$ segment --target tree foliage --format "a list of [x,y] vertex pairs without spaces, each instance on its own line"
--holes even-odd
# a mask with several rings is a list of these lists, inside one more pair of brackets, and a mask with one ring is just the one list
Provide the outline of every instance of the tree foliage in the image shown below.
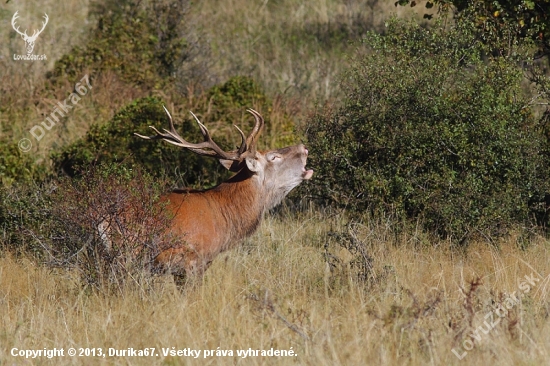
[[[454,10],[456,18],[460,21],[467,19],[473,19],[482,38],[489,37],[494,40],[501,39],[504,32],[513,32],[517,38],[535,40],[541,53],[546,54],[550,53],[550,0],[478,0],[474,1],[460,0],[430,0],[424,5],[429,9],[438,5],[441,14],[447,14],[450,10]],[[398,0],[395,5],[408,5],[415,6],[417,2],[409,0]],[[431,18],[430,14],[424,17]]]
[[526,223],[530,218],[533,199],[547,191],[548,163],[543,153],[546,140],[532,106],[534,100],[522,89],[523,71],[517,67],[516,57],[486,57],[487,46],[476,38],[476,30],[468,23],[460,23],[448,29],[440,24],[430,29],[398,21],[390,21],[385,36],[371,33],[366,37],[342,83],[346,100],[341,107],[325,107],[311,117],[307,131],[312,160],[321,179],[314,180],[314,192],[321,198],[359,212],[365,211],[384,212],[421,221],[430,229],[442,235],[461,238],[478,233],[497,234],[517,223]]

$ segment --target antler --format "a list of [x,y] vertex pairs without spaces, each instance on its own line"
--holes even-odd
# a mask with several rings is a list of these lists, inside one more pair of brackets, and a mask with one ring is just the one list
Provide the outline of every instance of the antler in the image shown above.
[[255,119],[255,125],[249,136],[246,141],[247,146],[249,151],[253,154],[255,154],[256,150],[257,138],[262,131],[265,123],[263,117],[256,111],[252,109],[247,109],[247,111],[253,115]]
[[28,38],[28,36],[26,33],[26,29],[25,32],[23,33],[19,31],[19,27],[16,28],[16,19],[18,19],[19,18],[18,13],[18,11],[15,11],[17,12],[13,15],[11,23],[14,30],[19,34],[24,37]]
[[29,37],[26,32],[27,30],[23,33],[20,31],[18,25],[16,28],[16,21],[19,17],[18,15],[18,11],[16,11],[12,18],[12,22],[11,23],[14,30],[22,36],[25,40],[32,41],[36,40],[36,39],[40,33],[44,30],[49,20],[49,18],[47,14],[45,12],[44,17],[45,21],[42,24],[42,29],[38,31],[39,30],[34,30],[33,35]]
[[169,119],[170,130],[162,129],[166,132],[162,133],[152,126],[148,126],[156,132],[156,135],[150,136],[145,136],[135,133],[138,137],[149,140],[153,140],[160,139],[176,146],[186,148],[200,155],[211,156],[220,159],[235,161],[239,161],[243,159],[246,153],[255,154],[256,150],[257,137],[263,128],[264,124],[264,120],[259,113],[252,109],[246,110],[254,116],[256,124],[247,139],[242,131],[235,125],[241,136],[241,144],[238,150],[227,152],[220,148],[212,139],[207,128],[200,121],[194,113],[191,113],[197,122],[205,141],[201,143],[189,143],[180,136],[175,129],[172,118],[168,110],[163,106],[164,109]]
[[29,38],[36,39],[40,33],[44,30],[49,20],[49,18],[47,14],[45,13],[43,18],[46,20],[43,22],[42,23],[43,25],[41,30],[39,31],[35,30],[33,33],[33,34],[34,35]]

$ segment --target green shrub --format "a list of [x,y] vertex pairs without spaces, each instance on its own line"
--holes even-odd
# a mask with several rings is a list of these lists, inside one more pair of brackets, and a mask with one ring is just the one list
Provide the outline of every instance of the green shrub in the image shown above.
[[410,23],[391,21],[384,36],[371,33],[366,37],[342,83],[346,99],[340,107],[325,107],[310,118],[307,131],[312,162],[318,178],[312,181],[314,193],[321,198],[356,211],[388,212],[400,216],[422,221],[427,228],[443,236],[462,238],[471,234],[501,234],[512,225],[527,222],[530,217],[530,199],[546,191],[548,165],[542,154],[544,140],[532,107],[533,101],[522,90],[523,73],[513,57],[488,57],[483,44],[475,40],[474,31],[465,23],[445,29],[441,24],[429,30]]
[[[437,14],[447,18],[451,13],[457,21],[473,21],[479,33],[479,38],[489,43],[498,43],[511,38],[515,40],[533,40],[538,47],[538,52],[548,55],[550,50],[550,29],[548,25],[548,13],[550,9],[550,3],[545,0],[496,0],[479,0],[475,1],[455,0],[433,0],[426,2],[426,8],[431,8],[436,4],[439,8]],[[408,5],[415,6],[417,2],[408,0],[399,0],[394,4],[404,6]],[[431,19],[432,15],[425,14],[424,17]],[[506,48],[510,45],[503,44],[501,48]]]
[[246,108],[250,108],[256,105],[261,106],[267,106],[268,99],[261,88],[250,78],[242,76],[237,76],[230,79],[224,83],[213,87],[207,92],[208,99],[212,102],[213,116],[213,120],[224,119],[228,118],[225,114],[233,112],[242,113]]
[[38,179],[39,180],[45,177],[47,172],[47,168],[43,163],[35,161],[32,157],[31,153],[24,153],[19,149],[18,144],[6,138],[0,138],[0,187],[5,186],[9,186],[14,183],[28,183]]
[[[61,151],[52,155],[54,165],[58,170],[62,170],[70,176],[74,176],[81,170],[92,164],[115,163],[130,165],[138,165],[151,175],[159,177],[167,177],[173,181],[182,180],[188,185],[200,184],[208,186],[217,182],[224,170],[216,160],[202,157],[184,149],[159,141],[146,141],[135,136],[134,131],[147,136],[155,133],[147,126],[154,126],[158,128],[168,128],[168,120],[161,101],[153,97],[136,100],[121,110],[108,123],[92,125],[85,137],[66,147]],[[183,119],[183,127],[179,120],[176,126],[181,136],[189,141],[200,141],[201,135],[196,122],[190,118]],[[221,136],[216,136],[216,141],[222,146],[223,138],[220,142]]]
[[[243,76],[236,76],[231,78],[222,84],[214,86],[206,92],[206,97],[209,102],[208,108],[210,112],[208,119],[214,121],[223,121],[229,129],[225,130],[231,134],[235,132],[233,126],[237,121],[242,120],[244,115],[246,120],[250,120],[251,117],[245,111],[249,108],[255,108],[262,113],[266,121],[265,129],[260,138],[260,143],[265,143],[268,149],[275,148],[279,148],[297,143],[297,139],[294,122],[289,115],[281,109],[273,111],[274,103],[266,95],[262,89],[253,79]],[[235,144],[239,141],[233,140]]]
[[149,1],[126,0],[112,7],[109,3],[96,5],[97,25],[92,31],[87,44],[82,47],[78,46],[55,63],[54,70],[49,74],[49,78],[54,81],[61,78],[77,79],[87,71],[93,77],[102,72],[109,71],[116,73],[122,80],[132,84],[142,85],[147,89],[161,89],[174,82],[177,73],[184,63],[189,62],[191,47],[188,41],[185,21],[188,5],[187,1],[172,0]]

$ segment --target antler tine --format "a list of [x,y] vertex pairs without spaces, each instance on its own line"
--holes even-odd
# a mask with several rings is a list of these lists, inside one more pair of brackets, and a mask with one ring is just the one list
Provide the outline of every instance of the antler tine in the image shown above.
[[[163,104],[163,108],[168,116],[169,121],[170,131],[163,129],[166,133],[161,133],[154,127],[150,126],[158,135],[153,137],[156,139],[163,139],[168,142],[176,146],[192,149],[194,151],[198,153],[195,149],[201,149],[209,146],[202,144],[193,144],[189,143],[180,136],[177,132],[173,123],[173,118],[167,109]],[[204,151],[203,154],[206,153],[206,155],[215,155],[214,151]],[[200,124],[201,131],[204,136],[204,132],[203,128],[206,129],[204,125]]]
[[170,130],[175,132],[175,128],[174,126],[172,117],[170,113],[167,108],[163,105],[163,109],[164,109],[166,114],[167,114],[169,121]]
[[23,34],[20,30],[19,32],[19,26],[16,27],[16,20],[19,18],[18,11],[16,11],[12,18],[12,26],[14,30],[18,33],[23,36],[26,36],[26,29],[24,33]]
[[15,28],[15,24],[17,19],[19,18],[18,13],[18,11],[16,11],[12,17],[12,19],[11,23],[14,29],[17,31],[19,27]]
[[247,139],[247,147],[249,151],[256,151],[256,145],[257,141],[256,139],[263,129],[264,125],[264,120],[262,116],[256,111],[253,109],[247,109],[247,112],[251,113],[254,116],[255,120],[255,125],[248,138]]
[[39,35],[45,28],[49,20],[49,18],[47,14],[45,12],[43,17],[45,21],[42,22],[42,28],[39,32],[38,30]]
[[211,140],[208,129],[206,127],[198,118],[191,110],[190,112],[191,114],[195,119],[198,124],[202,134],[205,139],[205,141],[211,141]]
[[247,149],[246,138],[243,132],[238,126],[234,125],[234,126],[239,132],[241,136],[241,144],[238,150],[239,155],[240,154],[243,154],[246,150]]
[[195,114],[191,113],[199,125],[199,127],[204,138],[204,142],[195,144],[193,143],[189,143],[178,134],[174,126],[172,117],[167,109],[163,106],[164,109],[167,114],[169,120],[170,130],[164,129],[164,133],[159,132],[154,126],[148,126],[155,131],[156,135],[152,136],[145,136],[135,133],[135,135],[143,139],[152,140],[161,139],[171,144],[188,149],[200,155],[212,156],[221,159],[236,161],[241,159],[240,153],[228,152],[223,151],[212,139],[206,127],[200,121]]
[[162,133],[157,130],[154,126],[148,126],[156,132],[156,135],[152,136],[146,136],[135,133],[134,134],[139,137],[145,139],[150,140],[163,139],[170,143],[182,147],[186,147],[181,144],[185,141],[177,134],[174,126],[172,116],[164,105],[163,107],[168,117],[169,121],[170,131],[163,129],[167,133]]
[[[186,143],[186,142],[177,132],[174,126],[173,119],[170,113],[164,105],[163,104],[163,108],[168,117],[169,121],[170,132],[169,130],[163,129],[170,136],[175,140],[181,143]],[[165,134],[161,134],[159,135],[163,135]],[[186,146],[181,146],[184,147]]]
[[236,156],[234,152],[228,153],[222,150],[212,139],[207,128],[198,118],[193,112],[189,112],[193,115],[200,128],[206,143],[210,144],[209,148],[218,153],[219,157],[224,158],[222,159],[232,160],[236,161],[241,159],[241,155],[246,151],[246,143],[244,133],[236,126],[235,126],[238,130],[241,136],[241,145],[237,151]]
[[166,141],[167,142],[180,147],[187,147],[171,135],[169,131],[165,130],[168,133],[162,133],[157,130],[154,126],[148,126],[157,134],[152,136],[147,136],[136,133],[133,134],[143,139],[150,140],[154,140],[161,139]]

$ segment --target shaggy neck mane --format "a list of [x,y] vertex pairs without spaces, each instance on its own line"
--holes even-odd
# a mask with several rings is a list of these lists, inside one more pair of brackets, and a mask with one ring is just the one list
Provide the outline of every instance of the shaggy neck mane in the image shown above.
[[262,186],[250,171],[244,169],[227,181],[208,191],[209,195],[218,203],[220,211],[223,215],[227,225],[231,231],[230,236],[235,240],[239,240],[250,235],[257,229],[266,209],[266,201],[267,195]]

